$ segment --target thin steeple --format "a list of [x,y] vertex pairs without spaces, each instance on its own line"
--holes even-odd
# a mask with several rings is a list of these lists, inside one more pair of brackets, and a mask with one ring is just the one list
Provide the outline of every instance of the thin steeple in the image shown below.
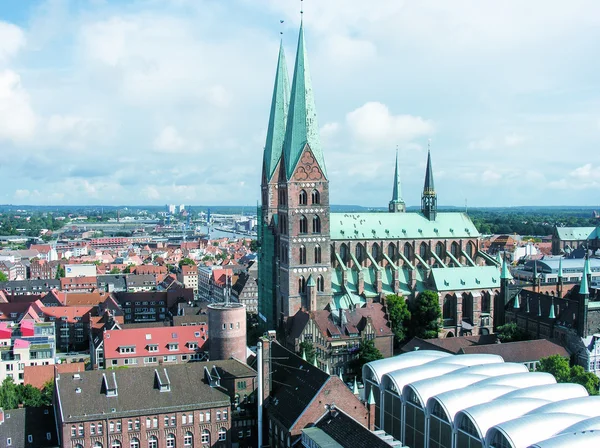
[[276,74],[271,106],[270,115],[264,152],[264,169],[267,181],[271,180],[277,165],[281,158],[286,128],[290,95],[289,80],[283,45],[282,40],[280,44],[278,61]]
[[509,280],[513,279],[513,277],[509,270],[508,265],[506,261],[506,258],[503,258],[502,264],[501,275],[501,279]]
[[393,187],[392,198],[389,204],[389,212],[405,212],[406,208],[402,196],[400,177],[399,165],[398,156],[398,149],[396,149],[396,162],[395,167]]
[[559,260],[558,274],[558,278],[563,278],[563,271],[562,260],[562,256]]
[[423,194],[435,194],[435,190],[432,169],[431,156],[430,149],[428,149],[428,154],[425,179],[424,185],[424,189]]
[[[584,271],[582,276],[579,290],[579,294],[582,295],[589,295],[589,290],[588,277],[586,274],[586,269],[584,266]],[[587,257],[585,262],[587,266],[588,261]]]
[[316,112],[304,36],[303,23],[301,23],[291,91],[291,95],[283,149],[287,179],[291,178],[306,145],[309,146],[324,177],[327,178],[320,138]]
[[428,220],[432,221],[436,219],[437,211],[437,196],[435,191],[432,167],[430,149],[428,146],[428,154],[425,178],[424,187],[422,195],[422,213]]

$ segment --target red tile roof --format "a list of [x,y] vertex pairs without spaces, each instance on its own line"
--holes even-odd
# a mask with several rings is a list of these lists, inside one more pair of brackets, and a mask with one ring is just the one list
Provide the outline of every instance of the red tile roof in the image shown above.
[[42,389],[45,383],[54,379],[55,373],[55,367],[58,374],[61,374],[75,372],[81,372],[85,370],[85,364],[81,362],[75,363],[68,363],[52,365],[25,366],[24,371],[24,383],[25,385],[29,384],[39,389]]
[[[194,326],[158,327],[117,330],[109,330],[103,333],[104,341],[104,353],[105,359],[140,357],[141,356],[157,356],[181,354],[192,354],[199,350],[203,350],[204,345],[208,336],[207,325],[196,325]],[[135,353],[119,353],[119,347],[131,347],[135,346]],[[179,343],[178,350],[169,350],[168,345],[172,343]],[[197,342],[198,349],[188,347],[188,342]],[[157,351],[148,351],[149,346],[157,346]]]

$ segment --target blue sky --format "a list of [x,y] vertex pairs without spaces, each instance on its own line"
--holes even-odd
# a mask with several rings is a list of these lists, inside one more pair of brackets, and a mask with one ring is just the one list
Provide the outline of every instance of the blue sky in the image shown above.
[[[439,204],[481,206],[553,205],[597,205],[600,182],[600,82],[597,44],[600,40],[600,3],[592,0],[483,2],[475,0],[433,1],[373,0],[306,0],[304,18],[310,65],[333,204],[387,205],[391,194],[395,148],[399,146],[403,193],[408,206],[420,203],[427,143],[430,138]],[[281,30],[291,77],[299,20],[299,2],[290,0],[143,0],[55,0],[47,1],[9,0],[0,2],[0,151],[0,203],[37,204],[255,204],[259,196],[260,170],[280,33]]]

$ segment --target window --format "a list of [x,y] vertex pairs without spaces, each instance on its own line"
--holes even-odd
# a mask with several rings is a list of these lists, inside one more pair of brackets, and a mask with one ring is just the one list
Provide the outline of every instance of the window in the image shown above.
[[220,421],[221,419],[221,413],[220,411],[216,411],[216,421]]
[[153,428],[157,428],[158,426],[158,419],[157,417],[153,417]]
[[169,418],[170,417],[166,416],[164,418],[164,424],[165,426],[169,426]]
[[319,191],[315,189],[311,193],[311,200],[312,204],[320,204],[320,195]]
[[315,245],[314,250],[314,263],[317,264],[321,263],[322,262],[321,259],[322,259],[321,254],[321,248],[319,245]]
[[218,440],[221,441],[225,441],[226,439],[227,432],[225,428],[223,427],[222,426],[219,430],[218,435]]
[[169,448],[174,448],[175,446],[175,435],[171,433],[171,434],[168,435],[166,439],[166,447]]
[[302,264],[306,264],[306,247],[303,245],[301,245],[299,249],[299,264],[304,265]]
[[148,448],[158,448],[158,440],[155,436],[151,436],[148,440]]
[[323,292],[324,290],[324,280],[323,276],[319,275],[317,278],[317,291],[319,292]]
[[186,414],[182,414],[182,424],[185,424],[183,425],[187,424],[187,416]]
[[171,426],[176,426],[176,416],[171,416]]
[[146,428],[150,428],[151,426],[151,420],[148,416],[146,419]]
[[193,424],[194,419],[193,418],[193,414],[189,414],[188,417],[188,422],[189,424]]
[[305,190],[301,190],[299,194],[299,205],[307,205],[307,194]]
[[132,438],[130,442],[130,448],[140,448],[140,444],[139,439],[135,438]]
[[117,432],[121,432],[121,421],[117,421],[116,424],[116,430]]
[[237,384],[237,388],[240,389],[246,389],[247,385],[246,387],[246,381],[238,381]]
[[193,446],[193,435],[192,433],[188,431],[185,435],[184,438],[184,445],[185,447],[189,447]]
[[198,416],[199,420],[199,422],[204,422],[204,413],[200,412]]
[[114,432],[115,425],[113,421],[109,422],[109,432]]
[[435,251],[437,256],[439,257],[443,257],[445,253],[445,247],[443,243],[442,242],[438,242],[435,247]]
[[321,222],[320,217],[315,215],[313,218],[312,223],[312,232],[315,233],[320,233],[321,231]]
[[111,448],[122,448],[122,445],[120,441],[118,440],[114,440],[111,445]]
[[75,437],[77,434],[76,426],[74,425],[72,425],[71,428],[71,437]]
[[79,436],[83,436],[84,434],[84,428],[83,424],[79,424],[78,429],[78,434]]
[[206,412],[205,416],[205,420],[206,422],[210,422],[211,420],[211,416],[210,412]]
[[299,220],[299,232],[300,234],[304,234],[308,233],[308,222],[306,217],[305,216],[301,216]]
[[428,247],[426,243],[424,242],[422,242],[419,248],[419,254],[421,258],[426,259],[427,257],[428,251]]
[[128,420],[128,431],[132,431],[133,429],[133,424],[132,420]]
[[223,410],[222,417],[222,419],[226,421],[228,418],[228,412],[227,410]]
[[305,293],[306,287],[306,280],[302,275],[298,280],[298,293],[303,294],[301,293]]
[[140,430],[140,420],[138,419],[136,419],[134,424],[135,430]]
[[103,448],[103,446],[101,442],[95,442],[93,446],[93,448]]
[[403,251],[404,257],[410,261],[412,257],[412,253],[413,253],[411,244],[409,243],[405,243]]
[[102,423],[98,423],[97,427],[97,431],[98,435],[102,435],[103,431],[103,425]]
[[207,429],[203,429],[205,430],[202,430],[201,439],[201,443],[205,444],[209,444],[210,442],[210,433]]

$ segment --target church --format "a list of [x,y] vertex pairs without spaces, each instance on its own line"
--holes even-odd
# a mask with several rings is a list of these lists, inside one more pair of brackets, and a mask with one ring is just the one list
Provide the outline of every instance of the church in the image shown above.
[[[259,316],[265,328],[288,332],[298,323],[289,324],[299,314],[322,324],[317,328],[329,339],[357,334],[355,322],[361,322],[376,336],[385,330],[369,323],[382,319],[369,317],[369,309],[385,314],[385,296],[396,293],[412,301],[423,290],[432,290],[438,293],[443,314],[443,329],[439,337],[449,337],[467,334],[488,334],[494,329],[494,308],[504,306],[500,294],[501,261],[481,251],[479,233],[466,213],[438,211],[431,152],[428,152],[420,212],[407,212],[402,193],[397,153],[389,212],[335,213],[330,212],[330,190],[324,150],[321,143],[303,29],[301,24],[299,34],[292,82],[290,87],[283,45],[280,46],[262,164],[261,205],[258,210],[259,262]],[[306,339],[307,331],[298,329],[296,344]],[[353,320],[352,313],[363,316]]]

